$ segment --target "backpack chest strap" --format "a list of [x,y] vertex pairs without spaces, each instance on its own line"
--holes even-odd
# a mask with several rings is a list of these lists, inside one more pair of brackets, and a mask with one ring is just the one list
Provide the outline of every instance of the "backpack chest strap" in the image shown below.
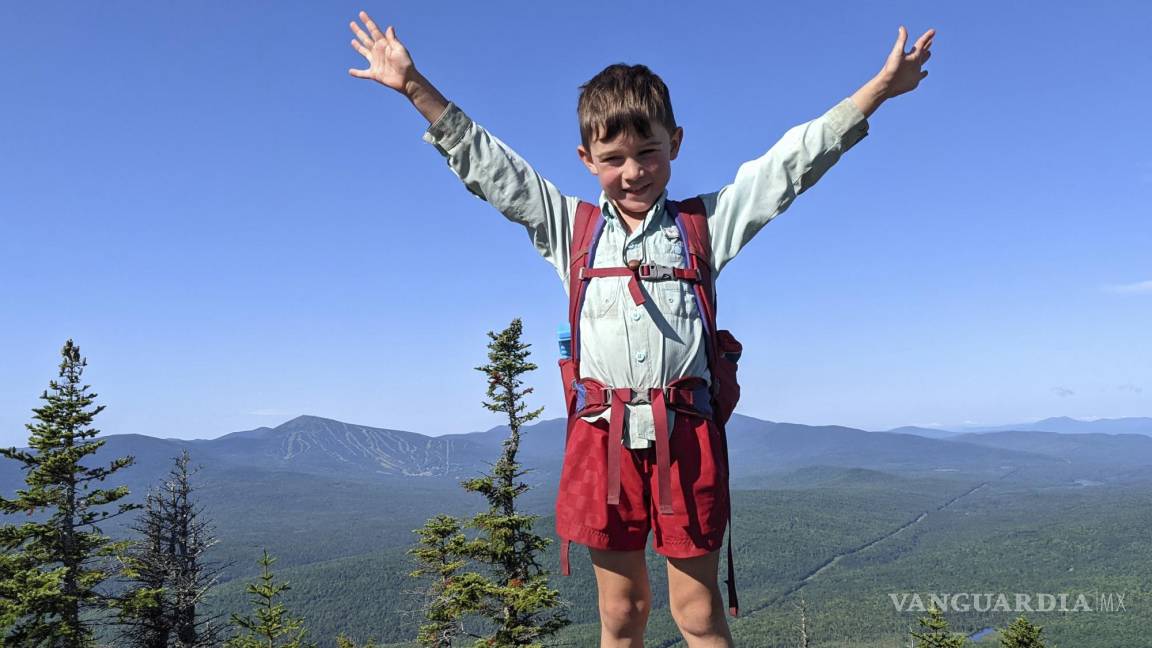
[[639,286],[639,281],[660,281],[679,280],[693,282],[698,282],[700,278],[698,270],[694,268],[680,268],[650,264],[641,264],[637,261],[633,260],[625,267],[594,268],[585,266],[581,266],[578,271],[578,279],[583,282],[598,277],[629,276],[628,288],[635,305],[639,306],[645,302],[645,297]]

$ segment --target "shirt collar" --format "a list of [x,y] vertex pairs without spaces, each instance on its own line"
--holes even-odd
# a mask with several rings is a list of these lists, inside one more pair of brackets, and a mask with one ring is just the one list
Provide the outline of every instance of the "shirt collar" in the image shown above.
[[[639,230],[644,230],[664,208],[668,193],[666,188],[653,204],[646,214],[643,222]],[[602,213],[606,219],[614,220],[618,220],[618,213],[615,206],[607,196],[603,190],[600,195],[599,202]]]

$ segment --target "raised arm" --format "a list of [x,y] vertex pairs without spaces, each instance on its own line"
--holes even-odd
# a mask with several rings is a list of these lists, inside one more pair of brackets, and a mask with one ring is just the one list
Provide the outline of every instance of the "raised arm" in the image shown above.
[[430,123],[423,139],[435,146],[470,192],[492,205],[508,219],[525,226],[536,250],[555,267],[562,280],[567,277],[571,223],[578,202],[577,198],[563,195],[513,150],[471,119],[458,107],[447,99],[417,70],[407,49],[396,36],[394,28],[389,26],[382,32],[365,12],[359,12],[364,29],[354,21],[350,25],[357,38],[352,40],[352,47],[368,60],[368,69],[350,69],[349,73],[354,77],[374,80],[404,95]]
[[881,71],[853,94],[814,120],[791,128],[761,157],[741,165],[733,182],[715,193],[703,195],[713,244],[714,262],[717,273],[770,221],[788,208],[797,196],[812,186],[840,159],[841,155],[865,137],[868,131],[868,118],[885,100],[914,89],[927,74],[921,67],[928,59],[935,30],[930,30],[920,37],[911,53],[904,52],[907,35],[904,28],[900,26],[898,38]]

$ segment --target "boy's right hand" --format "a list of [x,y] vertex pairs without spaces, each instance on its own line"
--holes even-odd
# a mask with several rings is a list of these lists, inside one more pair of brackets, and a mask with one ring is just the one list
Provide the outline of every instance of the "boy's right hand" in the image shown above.
[[416,78],[416,70],[410,55],[406,48],[396,37],[394,28],[390,26],[382,33],[374,21],[362,10],[358,15],[367,29],[367,33],[354,21],[350,22],[350,27],[356,36],[351,42],[352,47],[368,60],[370,66],[366,69],[349,68],[349,74],[355,77],[374,80],[407,96],[409,92],[408,84]]

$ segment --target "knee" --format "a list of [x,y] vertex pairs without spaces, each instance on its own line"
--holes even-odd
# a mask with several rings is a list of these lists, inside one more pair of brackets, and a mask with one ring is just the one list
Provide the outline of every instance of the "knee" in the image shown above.
[[599,607],[601,622],[605,629],[609,630],[614,634],[628,634],[632,631],[645,626],[649,615],[650,603],[646,598],[620,597],[600,600]]
[[[717,633],[717,615],[721,610],[721,603],[709,595],[696,595],[698,596],[684,597],[670,602],[670,611],[681,632],[688,636],[709,636]],[[720,620],[724,620],[721,615]]]

